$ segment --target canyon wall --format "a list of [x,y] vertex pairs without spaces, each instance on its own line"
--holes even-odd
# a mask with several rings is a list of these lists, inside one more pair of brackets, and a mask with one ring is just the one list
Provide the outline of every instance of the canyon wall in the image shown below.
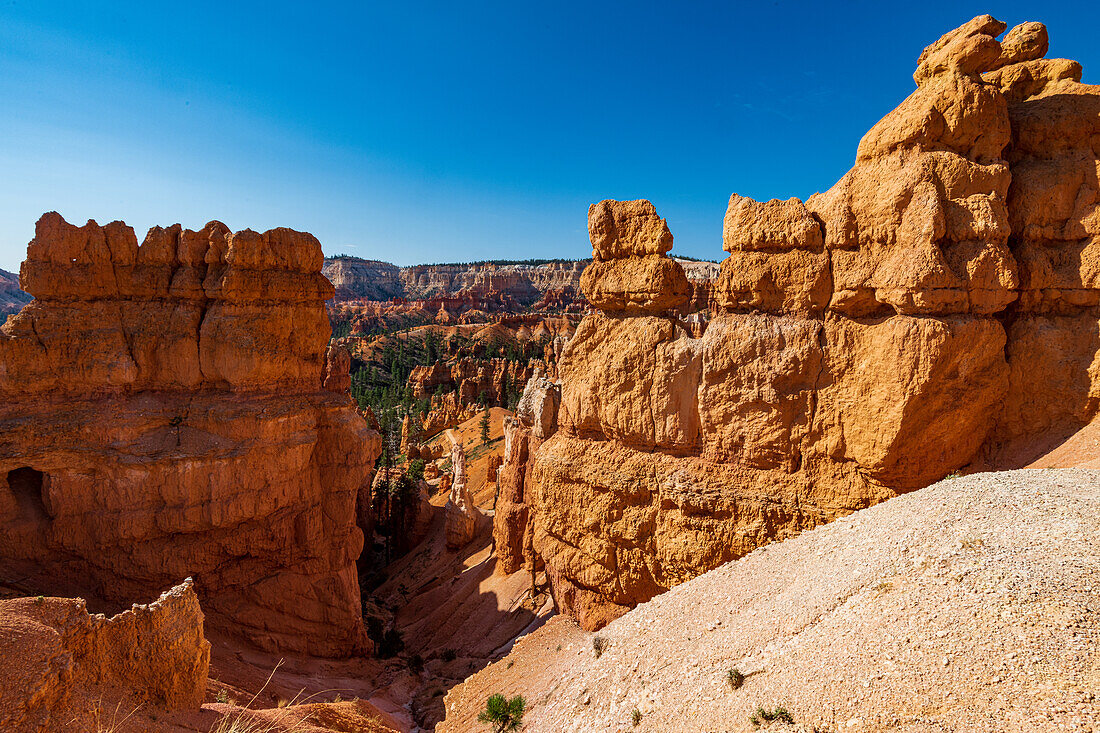
[[560,298],[562,293],[571,293],[570,303],[579,291],[580,274],[587,263],[582,261],[535,265],[478,263],[463,265],[422,265],[400,267],[387,263],[350,257],[326,258],[322,272],[335,286],[336,301],[359,299],[374,301],[383,301],[398,298],[409,300],[424,300],[456,298],[472,307],[481,307],[488,304],[527,307],[546,299]]
[[833,188],[806,200],[758,202],[733,194],[724,221],[725,260],[710,295],[717,313],[701,333],[676,315],[699,293],[671,257],[672,235],[649,202],[599,202],[588,211],[594,263],[581,276],[584,295],[600,312],[586,316],[562,353],[558,429],[529,456],[530,467],[504,465],[504,477],[522,472],[525,521],[513,510],[497,541],[514,558],[523,551],[516,534],[533,533],[533,549],[545,562],[559,606],[592,630],[656,594],[760,546],[940,479],[966,466],[1023,464],[1044,443],[1056,441],[1094,417],[1100,395],[1100,294],[1095,249],[1100,241],[1100,87],[1084,85],[1076,62],[1046,59],[1046,28],[1025,23],[998,40],[1006,25],[982,15],[924,49],[914,76],[918,88],[862,138],[854,166]]
[[322,249],[311,235],[284,229],[235,232],[214,221],[198,232],[175,227],[151,229],[140,248],[133,230],[122,222],[76,227],[51,212],[40,219],[21,271],[22,288],[36,298],[0,330],[0,480],[0,576],[29,592],[84,596],[95,610],[110,610],[192,576],[210,627],[246,638],[265,648],[337,656],[367,651],[355,564],[364,542],[355,520],[356,495],[368,488],[381,439],[356,412],[347,394],[346,355],[330,351],[331,368],[324,363],[330,330],[324,302],[332,296],[332,285],[321,275]]
[[360,299],[375,301],[383,301],[406,296],[405,285],[401,277],[401,268],[386,262],[349,257],[325,258],[322,272],[333,285],[335,290],[334,296],[337,301]]

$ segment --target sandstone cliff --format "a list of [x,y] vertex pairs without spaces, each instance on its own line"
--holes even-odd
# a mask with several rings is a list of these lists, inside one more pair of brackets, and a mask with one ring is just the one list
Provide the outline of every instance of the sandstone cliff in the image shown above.
[[0,504],[0,572],[30,592],[84,596],[94,608],[110,609],[191,575],[211,626],[271,648],[341,656],[367,650],[355,566],[364,538],[355,521],[356,497],[368,484],[381,441],[352,407],[338,364],[330,368],[323,388],[329,327],[324,305],[333,289],[321,274],[321,247],[311,235],[284,229],[232,232],[216,221],[197,232],[176,227],[151,229],[140,248],[132,229],[121,222],[72,226],[55,213],[41,218],[20,275],[24,289],[36,299],[0,330]]
[[529,492],[533,494],[534,484],[531,475],[534,463],[529,459],[556,430],[560,396],[560,387],[537,371],[527,383],[516,412],[516,417],[504,419],[505,451],[499,474],[499,491],[493,520],[494,542],[497,555],[497,572],[505,575],[513,573],[525,565],[534,570],[540,565],[534,551]]
[[937,480],[974,462],[1025,463],[1034,444],[1060,439],[1096,414],[1100,315],[1093,248],[1100,240],[1100,200],[1097,183],[1100,88],[1081,84],[1079,64],[1046,59],[1046,31],[1040,24],[1023,24],[998,41],[1006,25],[983,15],[929,46],[918,60],[917,90],[862,138],[853,168],[831,189],[806,200],[760,202],[733,194],[723,223],[726,258],[712,292],[716,314],[703,330],[676,317],[696,295],[681,266],[666,255],[673,242],[667,226],[648,202],[600,202],[588,212],[594,262],[581,276],[585,297],[601,311],[585,317],[563,352],[559,368],[562,390],[557,432],[536,451],[524,492],[534,527],[534,551],[545,561],[559,605],[589,629],[597,628],[636,604],[755,548]]

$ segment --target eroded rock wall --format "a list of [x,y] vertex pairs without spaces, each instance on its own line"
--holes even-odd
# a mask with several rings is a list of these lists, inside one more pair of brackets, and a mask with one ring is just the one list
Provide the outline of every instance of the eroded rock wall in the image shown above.
[[141,247],[126,224],[72,226],[55,213],[40,219],[20,276],[24,288],[36,298],[0,332],[0,573],[34,592],[87,597],[94,608],[107,610],[192,576],[212,628],[245,637],[266,648],[337,656],[367,651],[355,566],[364,538],[354,519],[357,493],[368,483],[381,442],[351,405],[340,352],[325,353],[330,331],[324,305],[333,288],[320,273],[322,253],[313,236],[285,229],[233,232],[215,221],[200,231],[152,228]]
[[107,720],[113,707],[129,710],[149,704],[165,710],[198,709],[205,697],[211,647],[204,637],[203,614],[189,578],[151,603],[135,606],[110,618],[89,614],[84,600],[63,598],[24,598],[0,601],[0,640],[6,661],[0,672],[0,726],[9,731],[71,731],[100,729],[92,711],[97,706]]
[[557,431],[557,416],[560,405],[560,387],[537,370],[526,385],[514,417],[505,417],[504,422],[505,452],[499,472],[499,488],[493,521],[493,535],[497,558],[496,572],[505,575],[515,572],[524,566],[533,567],[539,562],[534,551],[534,526],[531,520],[531,505],[534,497],[529,495],[527,487],[534,486],[532,476],[534,462],[530,459],[543,443]]
[[559,367],[562,390],[557,432],[534,452],[524,495],[534,530],[533,549],[545,561],[560,608],[595,629],[639,602],[764,544],[932,482],[976,462],[1021,460],[1026,446],[1080,426],[1096,413],[1100,323],[1092,247],[1100,230],[1097,178],[1100,134],[1100,88],[1080,84],[1080,67],[1069,61],[1045,60],[1046,32],[1040,24],[1023,24],[998,41],[1006,25],[982,15],[926,48],[918,62],[915,91],[862,138],[854,166],[833,188],[806,200],[757,202],[734,194],[724,222],[725,259],[711,295],[717,313],[702,330],[677,318],[694,293],[679,264],[667,256],[673,238],[649,202],[600,202],[588,212],[594,261],[581,278],[586,298],[601,311],[585,318],[564,350]]

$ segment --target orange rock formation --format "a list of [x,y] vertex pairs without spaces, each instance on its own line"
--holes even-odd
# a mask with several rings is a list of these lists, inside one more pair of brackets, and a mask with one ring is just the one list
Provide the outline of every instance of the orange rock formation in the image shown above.
[[[1075,62],[1044,59],[1047,31],[1038,23],[1023,24],[998,41],[1006,25],[983,15],[928,46],[918,61],[915,91],[863,137],[853,167],[831,190],[806,200],[760,202],[732,195],[723,228],[726,258],[712,293],[719,311],[704,329],[688,328],[674,315],[694,294],[679,264],[665,256],[673,237],[650,203],[603,201],[589,210],[594,262],[581,276],[585,297],[602,312],[586,316],[563,352],[559,369],[562,386],[557,432],[532,453],[530,469],[505,460],[497,542],[506,568],[518,566],[525,524],[510,505],[530,511],[534,551],[545,561],[560,607],[595,629],[639,602],[764,544],[940,479],[976,461],[1026,464],[1030,445],[1070,433],[1096,415],[1098,401],[1100,193],[1100,87],[1083,85]],[[523,502],[507,496],[521,481],[522,470]]]
[[321,245],[310,235],[285,229],[232,232],[216,221],[199,231],[154,227],[139,248],[133,229],[120,222],[73,227],[53,212],[40,218],[21,273],[22,286],[36,298],[0,331],[0,488],[0,571],[33,592],[87,597],[94,608],[111,609],[192,576],[211,625],[269,648],[338,656],[367,650],[355,566],[364,538],[355,521],[356,497],[368,484],[381,441],[356,412],[346,394],[346,355],[333,350],[327,370],[325,355],[330,330],[324,306],[333,289],[321,274]]
[[189,578],[148,605],[137,605],[111,618],[88,614],[84,600],[60,598],[23,598],[0,602],[0,650],[6,662],[0,669],[0,729],[23,731],[73,731],[98,730],[92,712],[96,705],[109,712],[123,695],[129,708],[146,703],[168,710],[197,708],[204,701],[211,648],[203,634],[203,614]]
[[507,576],[526,565],[538,564],[533,547],[533,527],[527,486],[533,487],[531,456],[556,429],[560,397],[560,388],[536,370],[535,375],[528,381],[514,418],[504,418],[505,453],[498,477],[499,489],[493,522],[494,542],[498,559],[496,571]]
[[473,539],[484,520],[484,516],[474,501],[467,484],[465,451],[461,443],[456,441],[452,443],[451,460],[453,478],[449,489],[450,493],[444,508],[446,547],[451,550],[457,550],[463,547]]

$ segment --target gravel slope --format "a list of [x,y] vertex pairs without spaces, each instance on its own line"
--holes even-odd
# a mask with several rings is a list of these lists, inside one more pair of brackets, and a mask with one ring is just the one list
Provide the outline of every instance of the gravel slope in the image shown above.
[[[437,731],[485,730],[474,719],[490,693],[524,694],[528,701],[525,731],[753,731],[749,717],[758,706],[787,708],[799,729],[829,731],[1003,731],[1100,730],[1100,598],[1100,470],[1048,469],[979,474],[944,481],[754,552],[652,599],[592,636],[561,617],[519,642],[510,656],[468,679],[446,697],[447,719]],[[735,667],[747,677],[739,689],[731,690],[725,674]],[[592,637],[599,635],[608,646],[598,659],[592,651]],[[642,713],[638,726],[632,724],[632,710]],[[790,728],[774,722],[763,729]]]

